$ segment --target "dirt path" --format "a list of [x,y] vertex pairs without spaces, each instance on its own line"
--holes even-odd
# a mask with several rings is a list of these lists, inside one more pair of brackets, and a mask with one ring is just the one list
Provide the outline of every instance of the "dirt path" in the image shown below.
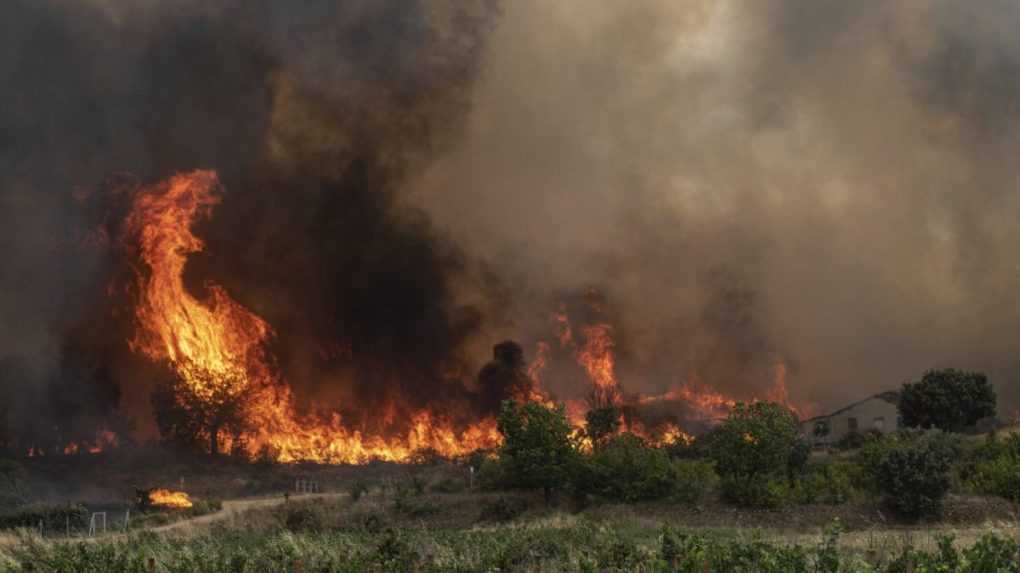
[[[154,527],[147,530],[157,533],[166,532],[198,525],[205,525],[244,513],[251,510],[274,507],[283,504],[287,499],[281,495],[276,497],[266,498],[254,498],[222,501],[222,509],[216,512],[188,519],[184,519],[165,525]],[[345,493],[323,493],[319,494],[313,494],[293,495],[288,498],[292,501],[297,501],[315,499],[333,499],[348,495]]]

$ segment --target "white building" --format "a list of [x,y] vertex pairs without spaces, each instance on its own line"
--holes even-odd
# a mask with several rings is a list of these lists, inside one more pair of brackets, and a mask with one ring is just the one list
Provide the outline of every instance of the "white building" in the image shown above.
[[835,444],[851,433],[864,433],[874,430],[884,434],[896,431],[901,425],[898,410],[899,392],[889,391],[866,398],[827,415],[814,417],[801,423],[801,429],[806,439],[812,444],[818,446]]

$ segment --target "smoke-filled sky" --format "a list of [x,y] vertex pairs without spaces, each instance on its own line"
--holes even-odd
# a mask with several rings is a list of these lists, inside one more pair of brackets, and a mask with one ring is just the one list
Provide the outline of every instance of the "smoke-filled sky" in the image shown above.
[[[516,338],[531,355],[539,338],[551,338],[550,312],[594,289],[600,291],[617,330],[621,380],[628,390],[658,391],[692,378],[737,394],[761,393],[779,360],[787,364],[792,398],[826,408],[915,379],[927,368],[950,366],[987,371],[1004,397],[1017,399],[1020,268],[1011,249],[1020,242],[1020,195],[1013,192],[1020,148],[1020,7],[1010,1],[672,0],[604,1],[382,0],[262,2],[12,0],[0,8],[0,234],[5,263],[0,271],[0,337],[4,392],[35,396],[20,410],[61,415],[87,402],[143,404],[151,381],[139,380],[124,343],[131,333],[121,294],[132,267],[119,243],[129,181],[150,182],[196,167],[217,169],[227,189],[223,204],[198,231],[209,247],[188,269],[190,285],[215,281],[274,325],[279,365],[294,385],[352,405],[380,399],[378,387],[389,385],[416,404],[460,392],[441,381],[454,371],[477,372],[499,340]],[[65,400],[40,410],[49,392]],[[98,391],[112,380],[121,394]]]
[[[989,371],[1002,394],[1014,396],[1020,336],[1020,258],[1012,251],[1020,242],[1020,194],[1016,193],[1020,137],[1020,6],[1008,1],[855,2],[810,0],[597,2],[524,0],[506,5],[488,54],[466,133],[454,152],[436,162],[415,185],[415,200],[474,257],[487,261],[527,291],[539,293],[598,285],[614,304],[638,367],[629,379],[697,370],[726,373],[737,364],[786,359],[793,396],[827,406],[896,386],[929,368],[952,366]],[[646,385],[663,387],[663,377]]]

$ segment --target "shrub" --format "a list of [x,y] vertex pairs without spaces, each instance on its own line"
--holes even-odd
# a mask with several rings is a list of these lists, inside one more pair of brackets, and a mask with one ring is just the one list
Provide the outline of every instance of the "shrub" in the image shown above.
[[791,498],[788,482],[784,477],[774,476],[765,476],[754,480],[732,475],[730,476],[722,476],[720,488],[724,500],[738,506],[759,509],[776,509],[788,504]]
[[777,404],[761,402],[752,404],[736,404],[726,421],[712,432],[707,445],[709,454],[716,463],[716,470],[722,479],[722,487],[724,498],[734,503],[756,507],[775,507],[783,502],[788,488],[781,482],[787,479],[791,467],[797,463],[798,427],[795,418],[787,409]]
[[1020,501],[1020,435],[1012,434],[1004,440],[991,439],[985,444],[969,453],[966,460],[958,465],[957,474],[960,481],[971,489],[980,493],[1000,496],[1012,501]]
[[303,504],[293,504],[286,507],[283,516],[283,527],[289,531],[298,532],[310,531],[315,532],[320,531],[324,528],[325,518],[323,514],[314,506]]
[[1013,457],[1003,456],[993,460],[982,462],[975,467],[971,481],[977,491],[981,493],[999,496],[1011,501],[1020,501],[1020,459]]
[[950,473],[953,461],[959,451],[959,443],[955,437],[934,430],[926,432],[903,432],[870,445],[861,454],[878,492],[882,494],[888,506],[897,513],[906,517],[920,517],[937,514],[941,511],[943,500],[951,485]]
[[718,486],[719,478],[716,473],[712,462],[701,460],[688,460],[679,459],[671,461],[672,487],[671,495],[674,500],[689,504],[696,504],[701,502]]
[[43,504],[31,504],[0,514],[0,529],[27,528],[38,528],[41,524],[44,530],[56,530],[63,531],[69,526],[73,529],[81,529],[87,525],[89,513],[86,507],[80,504],[57,505]]
[[549,408],[542,404],[531,402],[521,405],[511,400],[505,400],[498,418],[498,429],[505,439],[500,449],[500,464],[504,472],[504,483],[510,487],[543,490],[547,506],[551,501],[552,493],[567,485],[579,458],[578,451],[573,439],[573,430],[566,418],[563,406]]
[[527,502],[519,498],[501,496],[493,501],[483,505],[481,511],[479,518],[480,521],[509,522],[520,516],[527,508]]
[[467,489],[468,485],[466,481],[461,477],[447,476],[432,485],[431,490],[436,492],[448,494],[464,492]]
[[353,502],[359,501],[361,497],[369,491],[369,484],[365,480],[357,479],[350,485],[349,494]]
[[663,451],[647,446],[642,439],[632,434],[624,434],[611,439],[593,455],[588,466],[591,470],[584,473],[581,489],[610,499],[629,502],[664,498],[672,494],[675,477],[672,465],[667,455]]
[[843,451],[858,450],[870,443],[881,440],[884,436],[883,432],[873,429],[863,433],[855,431],[850,432],[843,437],[833,445],[838,450]]
[[807,504],[819,503],[836,505],[845,503],[853,496],[855,489],[854,482],[860,480],[861,467],[856,463],[839,461],[821,464],[809,465],[806,471],[797,479],[792,492],[792,499],[798,503]]
[[186,509],[184,512],[184,516],[189,517],[196,517],[213,513],[220,511],[222,508],[222,502],[218,500],[196,500],[191,507]]
[[508,484],[508,480],[504,466],[499,459],[485,458],[481,463],[477,472],[477,480],[480,488],[484,490],[495,490],[504,487]]

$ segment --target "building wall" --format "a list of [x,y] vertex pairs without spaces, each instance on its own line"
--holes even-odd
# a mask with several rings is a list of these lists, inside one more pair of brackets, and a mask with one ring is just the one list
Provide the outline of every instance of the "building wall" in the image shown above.
[[[874,429],[886,433],[894,432],[898,427],[898,411],[897,406],[882,398],[874,397],[828,417],[822,417],[803,422],[802,429],[807,439],[817,445],[831,444],[837,442],[853,431],[864,433]],[[827,420],[830,428],[830,434],[823,438],[815,437],[814,432],[816,424]]]

